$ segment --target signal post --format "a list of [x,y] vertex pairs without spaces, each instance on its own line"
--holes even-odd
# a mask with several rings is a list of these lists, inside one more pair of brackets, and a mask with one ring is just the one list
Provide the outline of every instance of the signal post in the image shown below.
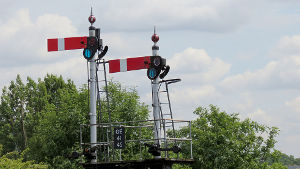
[[[89,81],[90,85],[90,114],[89,112],[90,118],[90,139],[91,149],[93,149],[97,144],[97,125],[96,104],[96,77],[96,61],[95,54],[98,47],[97,43],[96,30],[94,26],[93,28],[93,23],[94,23],[96,19],[91,12],[91,16],[89,18],[89,23],[90,21],[91,25],[89,28],[89,38],[91,38],[88,45],[91,48],[86,48],[84,51],[84,56],[90,58],[89,62],[90,64],[90,77]],[[97,151],[95,148],[95,150],[91,152],[91,154],[93,158],[91,159],[91,163],[97,163]]]
[[[149,68],[147,72],[149,72],[147,74],[150,79],[155,79],[153,80],[152,81],[152,104],[153,108],[154,128],[154,135],[155,143],[158,149],[160,146],[160,140],[161,134],[160,125],[161,127],[160,121],[161,117],[160,116],[160,108],[158,96],[159,84],[159,76],[158,70],[157,70],[154,68]],[[153,63],[160,62],[161,62],[158,53],[159,49],[159,47],[156,43],[158,42],[159,38],[154,29],[154,33],[151,39],[154,43],[154,45],[152,47],[152,55],[154,56],[158,56],[158,57],[152,59]],[[161,158],[161,154],[160,151],[156,151],[155,155],[154,153],[155,158]],[[154,62],[156,59],[158,61]]]
[[[62,38],[48,39],[48,52],[57,51],[69,50],[80,49],[84,48],[83,53],[84,58],[89,62],[89,68],[90,66],[89,75],[89,80],[88,78],[90,94],[89,99],[89,105],[90,113],[89,111],[90,121],[90,149],[85,150],[84,154],[88,154],[90,159],[90,163],[97,163],[97,119],[96,109],[97,93],[96,87],[97,83],[96,78],[96,65],[97,67],[96,61],[104,56],[108,49],[107,45],[103,50],[102,43],[102,39],[100,39],[100,29],[93,26],[93,24],[96,20],[95,16],[92,13],[92,8],[91,13],[88,19],[91,25],[89,28],[89,36],[77,37]],[[95,55],[98,51],[102,52],[98,55]]]

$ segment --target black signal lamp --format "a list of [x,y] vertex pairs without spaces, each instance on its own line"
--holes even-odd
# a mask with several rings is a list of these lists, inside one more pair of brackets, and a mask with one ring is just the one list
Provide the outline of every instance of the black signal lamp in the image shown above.
[[147,75],[149,79],[153,80],[158,77],[159,73],[155,68],[149,68],[147,71]]
[[97,52],[99,45],[97,37],[91,36],[92,37],[87,37],[87,43],[86,47],[83,52],[83,54],[84,58],[88,60],[92,59],[96,52]]
[[159,76],[161,72],[164,68],[166,64],[166,59],[165,59],[160,56],[151,56],[150,59],[150,65],[147,71],[147,75],[150,80],[154,80],[155,79]]

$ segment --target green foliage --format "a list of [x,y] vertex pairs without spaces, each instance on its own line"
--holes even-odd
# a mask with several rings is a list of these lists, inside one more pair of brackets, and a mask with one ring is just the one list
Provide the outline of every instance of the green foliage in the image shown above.
[[[131,89],[127,90],[126,88],[122,88],[120,83],[110,81],[108,84],[109,100],[110,104],[111,116],[111,121],[113,122],[117,122],[147,120],[148,118],[148,112],[149,114],[148,107],[144,104],[139,101],[139,97],[136,90],[135,89]],[[107,111],[107,102],[105,102],[106,98],[102,98],[102,99],[101,103],[104,114],[103,112],[103,117],[102,121],[108,123],[109,119]]]
[[[39,162],[46,162],[50,164],[58,156],[68,156],[76,142],[79,143],[79,124],[86,123],[87,119],[87,111],[82,111],[88,109],[77,103],[86,102],[84,97],[88,95],[82,96],[86,93],[84,89],[79,91],[70,79],[66,83],[61,76],[47,75],[43,80],[39,79],[37,83],[28,77],[26,84],[23,84],[19,75],[18,75],[15,83],[13,80],[8,88],[5,87],[2,92],[0,108],[0,143],[3,144],[3,153],[14,151],[23,152],[27,147],[27,150],[24,154],[24,160],[33,160]],[[83,95],[79,92],[83,91]],[[65,161],[69,161],[66,157]]]
[[4,87],[1,98],[0,115],[0,140],[4,147],[4,152],[15,151],[13,150],[21,151],[25,149],[27,139],[25,127],[26,123],[25,122],[26,115],[25,104],[26,100],[25,95],[25,87],[21,80],[20,76],[17,76],[16,82],[11,82],[8,88]]
[[192,167],[188,165],[174,164],[173,163],[172,169],[192,169]]
[[285,165],[290,166],[296,165],[300,165],[300,158],[296,158],[292,155],[289,155],[282,153],[279,161]]
[[[69,156],[73,151],[81,152],[79,141],[79,124],[88,124],[89,120],[89,94],[86,84],[78,90],[71,80],[65,81],[61,76],[47,75],[44,79],[40,79],[36,82],[28,77],[25,85],[19,76],[6,87],[2,91],[0,106],[0,168],[75,168],[81,168],[79,164],[79,160],[70,159]],[[193,153],[196,163],[192,166],[174,165],[174,168],[249,168],[282,169],[287,168],[281,164],[298,164],[300,160],[293,157],[285,155],[274,149],[275,138],[279,130],[274,127],[269,127],[259,124],[248,119],[242,121],[238,118],[238,114],[229,114],[222,112],[215,106],[210,106],[209,109],[198,107],[194,113],[198,115],[198,118],[192,122]],[[109,92],[108,98],[110,105],[111,117],[108,116],[107,103],[103,94],[97,109],[101,109],[103,113],[99,117],[102,123],[112,121],[112,122],[137,121],[147,120],[149,114],[148,107],[141,102],[135,89],[123,89],[120,83],[110,82],[107,89]],[[133,143],[127,143],[126,149],[122,150],[122,159],[140,159],[139,151],[142,147],[142,157],[152,158],[145,148]],[[131,128],[126,130],[126,140],[133,140],[139,138],[139,131]],[[153,137],[152,129],[141,128],[143,137],[149,139]],[[189,128],[182,128],[176,132],[183,137],[189,136]],[[180,157],[189,156],[189,145],[182,145],[183,151]],[[85,128],[83,135],[84,142],[89,142],[89,129]],[[99,137],[105,141],[106,135],[106,131],[102,130],[98,130]],[[131,125],[138,124],[133,122]]]
[[[37,164],[33,161],[24,161],[24,159],[23,154],[21,154],[17,152],[11,152],[2,156],[0,152],[0,168],[3,169],[46,169],[49,167],[43,163]],[[1,149],[2,145],[0,145],[0,151],[1,153]]]
[[57,156],[53,158],[51,162],[51,168],[56,169],[67,169],[65,168],[72,169],[83,169],[83,168],[79,163],[79,159],[69,160],[68,158],[61,156]]
[[[278,129],[274,127],[268,127],[257,123],[248,119],[242,121],[238,118],[238,114],[227,114],[226,112],[222,112],[216,107],[211,105],[209,109],[200,107],[196,109],[194,113],[199,117],[192,122],[193,151],[196,162],[193,166],[193,168],[201,168],[205,169],[216,168],[268,168],[268,160],[273,163],[278,161],[278,155],[274,154],[275,137],[278,133]],[[183,136],[187,136],[189,132],[188,128],[184,128],[180,131]],[[184,147],[185,151],[188,152],[188,147]]]
[[281,163],[275,162],[277,163],[274,163],[269,166],[266,167],[269,169],[287,169],[289,168]]
[[[15,151],[22,152],[23,156],[14,160],[24,161],[29,163],[40,162],[45,162],[49,164],[51,168],[79,168],[78,160],[72,160],[68,158],[72,151],[82,152],[79,145],[79,134],[80,124],[88,124],[89,120],[89,97],[89,93],[86,85],[78,90],[71,80],[66,81],[60,76],[48,75],[37,82],[28,77],[25,85],[18,74],[16,81],[12,81],[8,87],[4,87],[1,97],[0,108],[0,154],[4,154]],[[139,97],[135,89],[126,90],[118,83],[109,82],[108,88],[109,92],[109,100],[111,104],[111,121],[121,121],[144,120],[148,119],[148,107],[139,101]],[[109,119],[106,104],[102,97],[101,106],[103,113],[102,122],[108,122]],[[89,134],[88,130],[84,136],[89,143]],[[128,139],[134,135],[128,132]],[[6,161],[11,162],[9,158],[5,158]]]
[[66,84],[62,78],[58,78],[52,75],[50,76],[48,75],[44,80],[45,86],[47,90],[50,94],[48,96],[48,102],[44,108],[41,112],[42,119],[40,117],[38,123],[35,127],[35,130],[33,135],[30,139],[29,143],[30,153],[29,157],[38,161],[44,161],[51,162],[53,158],[59,155],[61,156],[68,155],[75,143],[79,141],[79,125],[86,121],[85,116],[86,112],[82,112],[81,109],[77,103],[81,102],[78,92],[73,82],[69,81]]
[[0,145],[0,156],[2,156],[3,149],[3,145],[1,143]]

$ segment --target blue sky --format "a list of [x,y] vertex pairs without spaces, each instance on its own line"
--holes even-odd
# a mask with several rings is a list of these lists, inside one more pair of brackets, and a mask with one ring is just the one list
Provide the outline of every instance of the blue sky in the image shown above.
[[[171,68],[170,72],[166,78],[181,78],[182,82],[175,84],[171,87],[171,98],[176,118],[191,119],[195,118],[192,112],[198,106],[218,105],[222,110],[231,113],[239,113],[242,119],[249,117],[254,120],[269,126],[277,126],[281,130],[278,139],[277,148],[285,153],[300,157],[300,91],[300,1],[296,0],[181,0],[105,0],[99,1],[93,0],[87,1],[79,0],[75,1],[67,0],[62,1],[56,0],[48,1],[28,0],[24,1],[10,0],[0,0],[0,75],[0,88],[6,85],[19,74],[25,79],[29,76],[35,78],[44,77],[48,72],[73,79],[78,86],[87,82],[86,63],[80,50],[48,53],[46,49],[46,38],[84,36],[88,35],[88,18],[92,4],[97,21],[94,26],[101,27],[102,35],[105,45],[110,46],[106,59],[124,58],[151,55],[152,42],[150,38],[153,33],[153,26],[156,25],[159,36],[160,55],[166,58]],[[151,86],[144,70],[109,75],[109,77],[121,82],[125,86],[135,86],[141,96],[141,100],[149,104],[151,100]]]

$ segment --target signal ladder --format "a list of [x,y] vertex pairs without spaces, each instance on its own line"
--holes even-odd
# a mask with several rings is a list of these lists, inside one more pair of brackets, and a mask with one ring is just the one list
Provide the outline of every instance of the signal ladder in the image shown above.
[[[111,123],[111,112],[109,98],[108,85],[106,73],[106,63],[108,63],[108,61],[98,59],[96,62],[96,71],[97,91],[97,103],[98,109],[97,107],[98,124],[101,125],[101,123],[108,123],[111,125],[107,126],[99,126],[99,128],[98,132],[100,140],[99,141],[99,148],[98,150],[100,151],[99,156],[100,154],[99,159],[101,159],[104,161],[110,161],[110,152],[113,152],[113,157],[114,155],[114,151],[109,147],[114,147],[110,145],[113,140],[112,128]],[[98,72],[103,74],[104,79],[99,79]],[[107,114],[106,118],[104,113],[108,113]],[[100,68],[102,64],[103,68]]]
[[[162,80],[160,81],[159,92],[160,93],[158,98],[160,107],[160,115],[161,123],[160,130],[163,129],[163,135],[164,147],[167,148],[168,148],[168,138],[167,140],[168,135],[171,135],[172,138],[176,138],[175,127],[173,118],[173,114],[171,106],[169,91],[169,85],[175,83],[179,82],[182,80],[180,79],[169,79],[167,80]],[[165,151],[166,155],[164,156],[169,157],[169,155],[168,151]],[[177,142],[175,139],[174,143],[176,143],[173,145],[177,146]],[[166,112],[165,110],[166,108],[167,110]],[[178,157],[178,152],[177,155]]]

